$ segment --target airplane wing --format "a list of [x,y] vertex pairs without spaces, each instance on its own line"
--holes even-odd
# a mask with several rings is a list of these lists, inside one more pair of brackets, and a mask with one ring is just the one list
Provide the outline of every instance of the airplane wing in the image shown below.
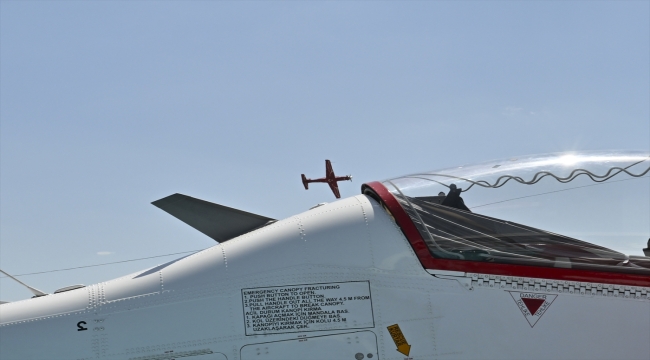
[[[30,290],[34,295],[34,297],[38,297],[47,295],[47,294],[43,292],[24,283],[13,276],[4,271],[0,269],[0,272],[10,278],[14,280]],[[2,303],[6,303],[8,302],[4,302]]]
[[326,178],[335,177],[334,173],[330,160],[326,160]]
[[177,193],[151,203],[218,242],[223,242],[261,227],[276,220],[273,219],[217,204]]
[[333,192],[335,196],[337,199],[341,197],[340,194],[338,186],[336,182],[328,182],[328,184]]

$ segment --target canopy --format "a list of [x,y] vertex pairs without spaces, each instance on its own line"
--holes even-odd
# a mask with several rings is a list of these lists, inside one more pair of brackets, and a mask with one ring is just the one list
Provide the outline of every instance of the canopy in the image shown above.
[[643,256],[642,250],[650,236],[650,153],[610,151],[537,155],[492,161],[484,163],[413,174],[383,181],[383,185],[392,193],[414,224],[435,258],[630,273],[650,275],[650,257]]

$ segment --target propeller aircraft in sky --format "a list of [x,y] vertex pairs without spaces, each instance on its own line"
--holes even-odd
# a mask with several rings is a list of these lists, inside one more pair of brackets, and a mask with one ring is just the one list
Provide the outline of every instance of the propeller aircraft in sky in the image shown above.
[[341,198],[340,192],[338,186],[338,181],[352,181],[352,176],[350,175],[338,177],[335,174],[333,170],[332,165],[330,160],[325,160],[326,164],[326,175],[324,178],[312,179],[307,179],[304,174],[301,174],[302,182],[306,190],[308,190],[308,184],[320,182],[321,183],[327,183],[337,199]]
[[[362,185],[361,193],[279,221],[177,193],[152,203],[219,242],[210,248],[123,277],[93,285],[64,288],[52,294],[38,293],[32,298],[0,305],[0,359],[261,360],[347,359],[351,360],[458,359],[650,359],[650,256],[629,255],[594,242],[598,239],[639,252],[649,236],[648,197],[649,154],[634,152],[593,152],[530,156],[414,174]],[[327,160],[327,177],[338,181]],[[639,192],[621,191],[636,186]]]

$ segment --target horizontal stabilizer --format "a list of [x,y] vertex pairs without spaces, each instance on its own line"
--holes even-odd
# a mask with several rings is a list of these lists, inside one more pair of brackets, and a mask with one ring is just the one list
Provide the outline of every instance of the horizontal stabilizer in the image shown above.
[[223,242],[261,227],[276,220],[273,219],[224,206],[177,193],[151,203],[182,221],[218,242]]

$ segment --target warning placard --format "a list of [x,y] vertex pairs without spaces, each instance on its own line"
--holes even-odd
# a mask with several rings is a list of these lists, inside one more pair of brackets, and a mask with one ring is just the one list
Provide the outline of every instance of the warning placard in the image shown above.
[[528,322],[532,329],[557,297],[558,296],[553,294],[535,293],[512,291],[508,291],[513,299]]
[[370,327],[374,327],[374,322],[369,282],[365,281],[293,285],[285,286],[242,289],[242,297],[246,335],[251,335],[314,331],[340,329],[352,329]]
[[409,355],[411,347],[408,343],[400,328],[398,324],[393,324],[395,325],[388,326],[387,329],[395,344],[397,348],[397,351],[407,356]]

